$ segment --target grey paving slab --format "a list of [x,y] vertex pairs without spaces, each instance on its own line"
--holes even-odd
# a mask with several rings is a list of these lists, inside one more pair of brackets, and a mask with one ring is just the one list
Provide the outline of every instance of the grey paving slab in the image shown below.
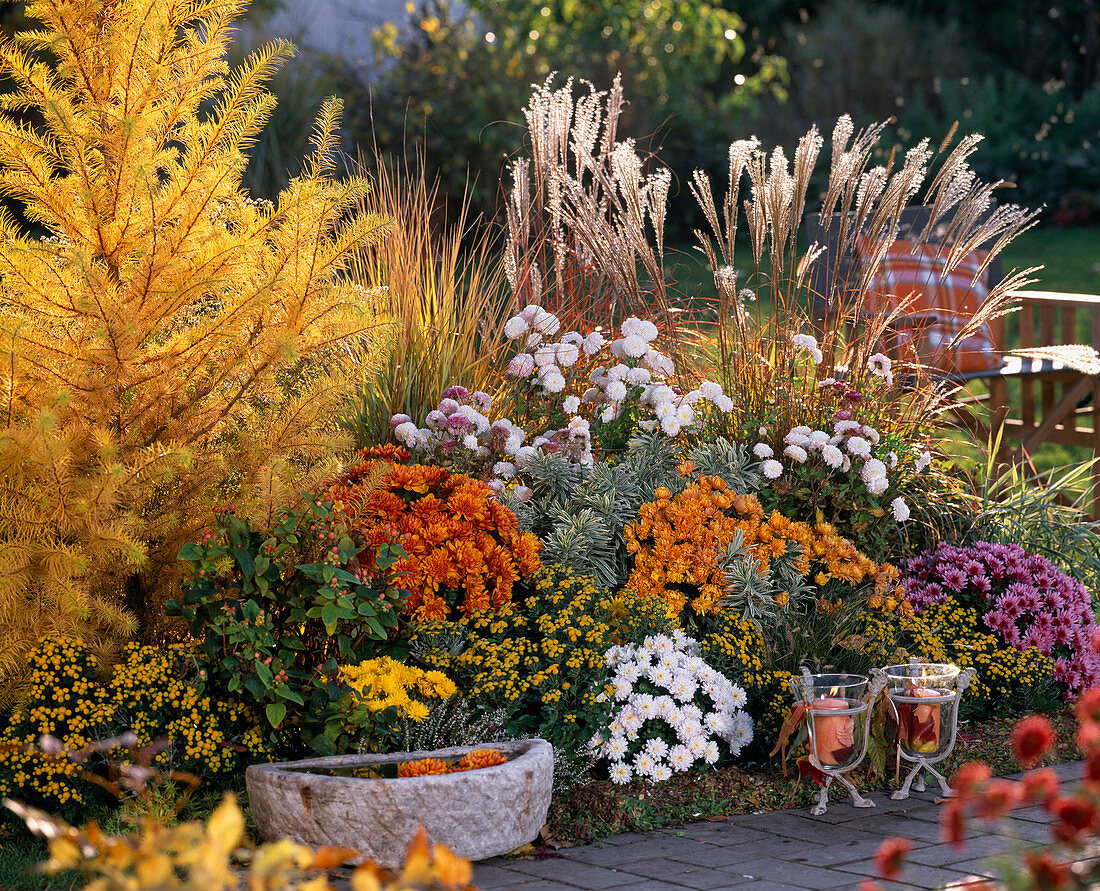
[[521,873],[560,883],[565,886],[579,887],[594,891],[611,888],[619,888],[634,881],[634,876],[614,869],[588,864],[580,861],[563,858],[552,858],[544,860],[509,861],[509,868]]
[[[982,878],[967,871],[944,867],[913,863],[907,863],[902,871],[901,878],[905,883],[921,888],[930,889],[937,889],[953,883],[965,883],[969,880],[976,880]],[[856,875],[865,877],[874,875],[873,867],[869,863],[862,868],[838,866],[838,870],[850,870]]]
[[735,886],[752,880],[740,874],[738,870],[723,869],[660,858],[653,858],[623,865],[623,870],[645,878],[662,881],[681,887],[709,891]]
[[1013,840],[1003,836],[983,836],[968,839],[966,846],[961,848],[954,845],[945,843],[913,850],[908,859],[913,862],[934,865],[951,865],[1006,853],[1015,847]]
[[836,888],[852,885],[851,874],[820,866],[770,858],[762,858],[756,860],[744,862],[731,869],[731,874],[751,878],[782,882],[796,887],[817,889]]
[[[731,817],[728,821],[706,822],[645,833],[630,833],[601,840],[596,844],[561,850],[556,856],[541,860],[494,860],[475,866],[474,883],[487,891],[596,891],[638,888],[647,891],[706,890],[726,888],[761,891],[820,889],[858,889],[861,879],[874,877],[873,859],[880,843],[890,835],[909,838],[914,846],[900,882],[882,883],[890,891],[943,888],[963,889],[980,881],[990,870],[989,858],[1049,838],[1049,815],[1037,807],[1021,808],[1001,823],[972,823],[967,845],[961,848],[942,843],[938,821],[942,809],[930,792],[899,802],[876,794],[874,809],[854,809],[847,801],[831,802],[829,813],[817,819],[803,809]],[[1080,765],[1059,767],[1059,775],[1066,779],[1076,778]]]

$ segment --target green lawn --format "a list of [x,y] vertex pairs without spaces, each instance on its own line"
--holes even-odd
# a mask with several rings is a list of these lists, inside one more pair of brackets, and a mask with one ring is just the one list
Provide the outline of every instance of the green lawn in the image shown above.
[[1100,229],[1063,229],[1043,228],[1026,232],[1009,245],[1002,255],[1006,269],[1043,265],[1044,269],[1036,275],[1041,281],[1029,287],[1033,289],[1081,293],[1100,294]]

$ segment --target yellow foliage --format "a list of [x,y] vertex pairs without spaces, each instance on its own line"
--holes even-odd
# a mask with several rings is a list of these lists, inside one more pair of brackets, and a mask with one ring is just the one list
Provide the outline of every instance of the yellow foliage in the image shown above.
[[[85,887],[90,891],[234,891],[245,886],[252,891],[334,891],[325,871],[357,858],[359,853],[351,849],[323,847],[315,851],[286,839],[251,848],[244,838],[244,816],[232,796],[226,797],[206,824],[191,822],[168,828],[148,818],[133,835],[117,837],[104,834],[93,821],[79,830],[36,810],[18,805],[11,806],[33,830],[49,837],[50,858],[42,867],[48,873],[75,869],[92,879]],[[350,880],[353,891],[476,891],[471,883],[472,864],[440,845],[431,845],[422,828],[409,847],[404,868],[395,874],[367,861],[355,868]],[[241,877],[241,864],[246,864],[246,875]]]
[[[85,636],[126,637],[135,620],[118,612],[122,597],[149,633],[161,632],[160,606],[178,586],[177,551],[206,521],[215,502],[233,502],[258,520],[332,468],[325,465],[346,440],[334,426],[344,389],[337,357],[349,355],[374,324],[367,293],[347,274],[350,262],[384,227],[381,218],[354,210],[367,191],[365,179],[336,179],[338,101],[327,101],[318,118],[305,171],[272,204],[250,200],[240,189],[246,151],[276,104],[263,86],[290,51],[283,41],[263,47],[234,72],[222,61],[245,0],[132,0],[90,5],[84,0],[36,0],[25,11],[42,26],[0,44],[0,71],[15,87],[0,107],[0,191],[24,204],[26,218],[46,236],[28,236],[7,213],[0,213],[0,650],[0,691],[16,676],[24,654],[42,633],[80,627]],[[42,120],[36,128],[23,123],[26,110]]]

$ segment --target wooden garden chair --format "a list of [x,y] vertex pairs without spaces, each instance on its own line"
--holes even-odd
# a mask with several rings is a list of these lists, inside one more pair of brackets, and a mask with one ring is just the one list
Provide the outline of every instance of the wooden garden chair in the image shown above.
[[[973,312],[982,297],[1003,272],[996,257],[974,294],[956,295],[951,305],[941,307],[918,299],[911,311],[899,313],[880,346],[889,356],[919,360],[946,387],[965,388],[974,381],[986,384],[987,393],[969,393],[958,400],[955,416],[979,439],[988,439],[991,430],[1003,429],[1001,460],[1025,465],[1043,442],[1089,447],[1094,457],[1091,515],[1100,520],[1100,353],[1100,296],[1022,290],[1011,295],[1020,302],[1020,347],[1007,351],[1004,316],[988,323],[962,350],[952,353],[942,347],[968,311]],[[812,296],[811,315],[822,331],[829,330],[829,320],[842,295],[857,287],[860,257],[839,253],[836,219],[829,219],[823,232],[818,215],[809,215],[806,222],[811,243],[822,244],[824,252],[809,270],[808,280]],[[898,260],[900,271],[882,276],[877,286],[882,299],[902,301],[914,291],[922,261],[935,258],[942,246],[933,235],[927,247],[901,244],[887,256]],[[919,207],[906,209],[901,218],[901,235],[923,230],[929,209]],[[860,337],[865,319],[850,317],[844,321],[848,337]],[[971,262],[955,284],[964,288],[976,267]],[[1087,320],[1086,342],[1080,342],[1078,320]]]

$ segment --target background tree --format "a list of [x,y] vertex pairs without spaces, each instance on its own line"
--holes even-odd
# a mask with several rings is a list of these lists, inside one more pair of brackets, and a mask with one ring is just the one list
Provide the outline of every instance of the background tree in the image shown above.
[[426,0],[414,13],[411,32],[388,26],[375,35],[377,65],[372,73],[345,63],[334,68],[338,91],[348,99],[350,132],[362,146],[376,148],[379,156],[423,154],[439,172],[445,193],[462,196],[469,171],[476,208],[491,213],[496,206],[504,160],[519,148],[523,133],[521,113],[533,83],[540,83],[552,72],[592,81],[598,89],[607,89],[619,71],[630,103],[623,111],[623,131],[637,137],[644,151],[664,145],[663,159],[677,170],[724,165],[732,116],[754,94],[779,86],[783,64],[766,53],[747,57],[741,16],[713,2],[630,0],[548,0],[535,4],[519,0],[473,0],[461,8],[450,0]]
[[[258,523],[321,468],[345,441],[332,426],[340,394],[336,357],[360,339],[371,323],[362,292],[342,274],[350,257],[381,230],[381,219],[352,212],[367,187],[361,179],[333,179],[339,102],[326,102],[316,123],[311,157],[274,205],[250,200],[240,189],[246,149],[268,119],[276,100],[263,88],[289,50],[282,42],[263,48],[233,72],[222,60],[245,0],[127,0],[102,5],[75,0],[37,0],[26,7],[40,30],[20,32],[0,46],[0,72],[14,82],[0,113],[0,193],[23,204],[27,218],[50,235],[26,236],[9,213],[0,215],[0,688],[15,677],[31,644],[43,633],[78,629],[102,643],[140,628],[147,637],[162,633],[161,604],[178,586],[177,552],[210,520],[213,505],[235,502]],[[13,115],[29,110],[40,116],[42,126],[32,129]]]

